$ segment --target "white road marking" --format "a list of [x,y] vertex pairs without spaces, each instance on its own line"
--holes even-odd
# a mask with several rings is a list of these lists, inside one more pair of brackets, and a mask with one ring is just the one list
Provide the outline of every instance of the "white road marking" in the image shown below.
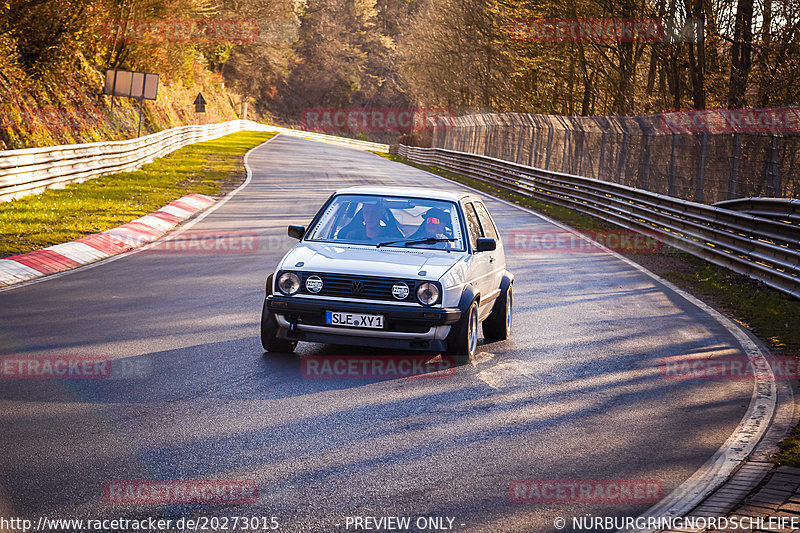
[[91,246],[78,242],[69,242],[52,246],[44,249],[51,250],[80,264],[87,264],[107,257],[110,255]]
[[7,259],[0,259],[0,283],[5,284],[11,284],[41,276],[41,272],[16,261]]
[[138,222],[158,230],[162,231],[166,231],[172,228],[175,224],[169,222],[163,219],[150,215],[146,215],[132,221],[133,222]]
[[183,219],[190,217],[192,213],[188,211],[173,205],[169,204],[159,209],[159,210],[177,217]]
[[517,359],[510,359],[501,361],[476,374],[476,377],[481,380],[489,386],[495,389],[524,385],[530,385],[541,382],[540,376],[541,372],[537,364],[533,362],[528,362]]
[[211,204],[195,198],[185,196],[178,200],[182,203],[194,207],[198,210],[202,209]]

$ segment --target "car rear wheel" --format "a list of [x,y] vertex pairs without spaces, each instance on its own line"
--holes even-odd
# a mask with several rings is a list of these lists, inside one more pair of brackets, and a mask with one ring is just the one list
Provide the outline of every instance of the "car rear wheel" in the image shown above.
[[261,325],[261,338],[262,346],[267,352],[292,353],[297,345],[297,341],[290,341],[278,338],[277,335],[280,329],[275,318],[274,314],[268,310],[266,299],[262,310]]
[[512,326],[513,306],[513,284],[509,284],[507,288],[498,298],[496,302],[492,313],[483,323],[483,331],[484,335],[487,339],[498,340],[504,340],[509,338]]
[[458,364],[466,364],[471,362],[474,358],[477,351],[478,327],[478,301],[473,301],[468,310],[467,314],[463,317],[459,323],[454,326],[448,341],[448,354],[452,356]]

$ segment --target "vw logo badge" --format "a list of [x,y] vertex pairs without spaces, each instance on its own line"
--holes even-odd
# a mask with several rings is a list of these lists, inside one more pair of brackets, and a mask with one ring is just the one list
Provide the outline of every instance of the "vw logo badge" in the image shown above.
[[323,286],[323,282],[321,278],[317,275],[313,275],[306,279],[305,285],[307,290],[312,293],[318,293],[322,290]]
[[351,282],[351,287],[352,293],[358,295],[362,293],[364,288],[364,285],[362,281],[358,280]]
[[397,282],[392,287],[392,294],[396,299],[401,300],[406,299],[409,293],[409,288],[406,284],[402,282]]

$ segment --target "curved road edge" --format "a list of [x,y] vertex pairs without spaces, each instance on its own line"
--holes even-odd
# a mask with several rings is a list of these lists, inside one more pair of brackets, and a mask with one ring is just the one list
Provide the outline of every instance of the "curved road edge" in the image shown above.
[[[616,257],[654,280],[666,290],[673,292],[711,317],[732,334],[747,355],[756,370],[753,391],[748,409],[736,429],[717,451],[691,476],[662,500],[644,513],[642,517],[674,517],[686,515],[719,487],[726,482],[751,455],[770,427],[778,407],[778,397],[775,379],[768,363],[769,352],[754,342],[742,328],[731,320],[690,294],[638,264],[569,227],[532,210],[500,198],[494,197],[499,201],[540,218],[591,243]],[[280,134],[247,151],[243,159],[247,177],[241,185],[216,202],[198,216],[168,234],[166,240],[173,239],[199,222],[222,206],[252,181],[252,170],[247,160],[252,152],[280,136]],[[56,278],[102,265],[148,249],[164,241],[160,239],[144,246],[123,252],[85,265],[24,282],[0,288],[1,292]],[[454,182],[438,175],[423,171],[436,179]],[[487,194],[462,184],[458,185],[482,195]],[[793,401],[789,387],[788,403]]]
[[[204,195],[190,194],[172,202],[158,210],[118,227],[74,241],[60,244],[26,254],[0,259],[0,293],[97,267],[173,240],[212,213],[250,183],[253,174],[247,160],[251,152],[276,138],[279,134],[245,152],[243,159],[246,175],[244,182],[218,200]],[[181,219],[172,223],[154,215],[166,211],[166,215]],[[45,265],[40,270],[24,264],[18,259],[28,257],[23,261]],[[185,211],[186,215],[182,217],[175,217],[179,214],[170,207]],[[138,221],[150,218],[155,220],[149,225]],[[82,257],[67,255],[77,250]],[[187,203],[197,204],[197,208],[192,209]],[[9,282],[2,278],[7,271]],[[81,241],[92,240],[91,245]],[[207,199],[199,201],[198,196]],[[103,249],[94,248],[99,244]],[[19,281],[11,281],[15,277]],[[80,263],[81,258],[86,262]]]
[[[659,502],[643,513],[640,517],[682,517],[688,514],[725,483],[749,458],[768,431],[778,409],[778,393],[775,377],[768,362],[770,355],[768,350],[754,341],[742,327],[694,296],[635,262],[608,248],[570,227],[533,210],[495,196],[497,200],[536,216],[602,249],[651,278],[667,290],[673,292],[711,317],[732,334],[746,354],[755,371],[752,397],[748,408],[736,429],[712,456],[685,481]],[[791,387],[786,387],[785,402],[792,407],[794,401]],[[432,177],[452,183],[456,183],[444,177],[422,170]],[[459,185],[483,195],[488,194],[463,184]],[[640,529],[642,533],[659,530]]]

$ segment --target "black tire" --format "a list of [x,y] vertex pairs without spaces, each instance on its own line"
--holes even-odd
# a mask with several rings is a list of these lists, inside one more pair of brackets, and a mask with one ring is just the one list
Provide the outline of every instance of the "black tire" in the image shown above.
[[262,346],[266,352],[289,353],[293,353],[298,342],[278,338],[277,334],[280,329],[274,316],[268,309],[266,299],[262,310],[261,323],[261,340]]
[[483,332],[485,338],[493,340],[504,340],[509,338],[512,326],[513,308],[513,284],[509,284],[505,291],[503,291],[496,301],[492,312],[483,323]]
[[467,312],[455,326],[448,336],[448,355],[452,356],[457,364],[467,364],[473,361],[477,350],[478,325],[478,303],[476,299],[470,305]]

